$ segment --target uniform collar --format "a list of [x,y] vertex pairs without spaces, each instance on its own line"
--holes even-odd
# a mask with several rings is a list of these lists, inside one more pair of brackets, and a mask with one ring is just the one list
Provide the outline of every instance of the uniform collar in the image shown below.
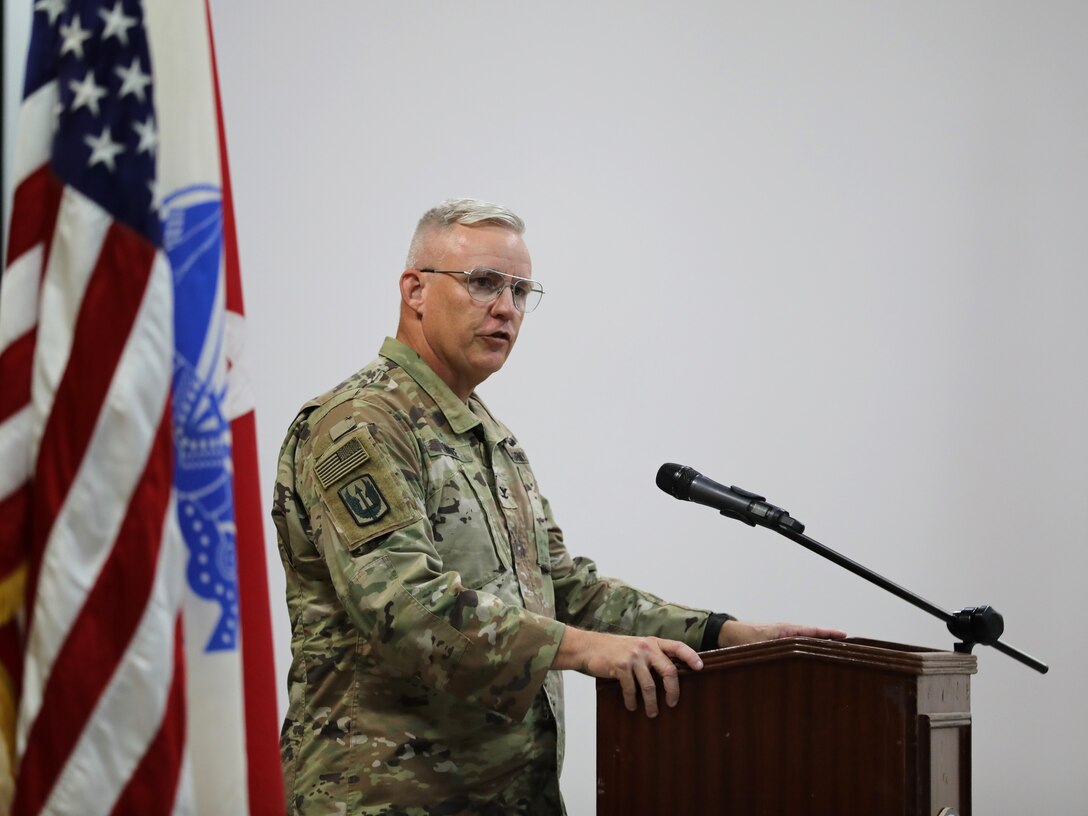
[[[456,433],[461,434],[480,424],[480,421],[416,352],[396,339],[387,337],[380,350],[380,355],[389,359],[406,371],[415,381],[438,405],[451,429]],[[475,393],[470,398],[475,398]]]

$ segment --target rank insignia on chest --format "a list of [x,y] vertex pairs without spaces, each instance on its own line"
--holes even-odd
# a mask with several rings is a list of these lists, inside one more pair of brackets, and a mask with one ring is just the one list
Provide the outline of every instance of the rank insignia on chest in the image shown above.
[[365,474],[338,489],[338,494],[354,520],[361,527],[366,526],[380,520],[389,510],[389,505],[375,481],[370,475]]

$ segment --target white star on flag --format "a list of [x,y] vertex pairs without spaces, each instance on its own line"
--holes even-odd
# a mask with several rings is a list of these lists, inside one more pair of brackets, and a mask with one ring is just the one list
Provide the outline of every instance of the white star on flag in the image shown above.
[[106,89],[95,84],[94,69],[89,69],[82,82],[70,81],[69,87],[76,94],[70,109],[74,111],[85,106],[89,108],[95,116],[99,116],[99,100],[108,93]]
[[55,25],[58,17],[66,10],[67,0],[38,0],[34,7],[35,11],[45,11],[49,17],[50,25]]
[[139,137],[138,153],[149,152],[153,153],[157,145],[158,136],[154,120],[154,118],[149,116],[146,122],[134,121],[133,126]]
[[74,52],[80,60],[84,59],[83,45],[86,40],[92,37],[92,32],[82,29],[78,13],[69,24],[61,24],[60,32],[63,39],[63,43],[59,53],[62,56],[69,52]]
[[102,36],[103,41],[115,35],[123,45],[128,46],[128,30],[137,24],[136,18],[124,16],[121,0],[118,1],[111,11],[99,11],[99,15],[106,23]]
[[162,201],[161,200],[161,195],[157,178],[152,178],[147,184],[151,197],[151,202],[150,206],[153,211],[157,213],[161,210]]
[[93,149],[88,162],[88,168],[100,163],[106,163],[110,171],[115,171],[115,157],[124,151],[124,147],[120,144],[113,141],[109,126],[105,126],[102,134],[97,137],[89,135],[84,138],[84,142]]
[[150,75],[142,72],[138,57],[134,57],[131,65],[127,68],[122,65],[115,69],[115,73],[122,79],[122,85],[120,91],[120,97],[124,97],[130,93],[135,94],[141,103],[145,101],[145,88],[152,83]]

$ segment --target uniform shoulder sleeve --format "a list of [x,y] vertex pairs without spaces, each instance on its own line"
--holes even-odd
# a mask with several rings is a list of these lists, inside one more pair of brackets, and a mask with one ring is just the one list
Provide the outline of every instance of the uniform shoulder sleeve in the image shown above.
[[326,526],[335,531],[341,545],[353,553],[362,550],[372,541],[423,519],[425,515],[420,482],[420,462],[418,450],[410,433],[382,408],[356,401],[328,412],[314,425],[311,448],[299,464],[303,479],[310,485],[313,502],[320,501]]

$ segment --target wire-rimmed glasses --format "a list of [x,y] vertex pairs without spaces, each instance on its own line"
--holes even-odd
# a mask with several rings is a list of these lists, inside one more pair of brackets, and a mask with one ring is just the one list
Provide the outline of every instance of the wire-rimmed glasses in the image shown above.
[[531,279],[511,275],[486,267],[478,267],[471,270],[451,270],[419,269],[425,273],[459,275],[463,276],[464,283],[471,298],[479,302],[491,302],[497,299],[505,288],[510,287],[515,308],[522,313],[532,312],[539,304],[544,292],[542,286]]

